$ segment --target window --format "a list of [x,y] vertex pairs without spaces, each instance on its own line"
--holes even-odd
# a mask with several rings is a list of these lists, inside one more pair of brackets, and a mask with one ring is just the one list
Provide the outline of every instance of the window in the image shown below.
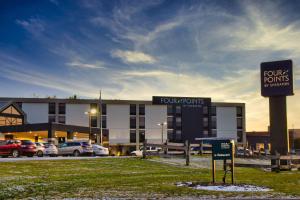
[[106,115],[107,111],[107,107],[106,104],[102,104],[102,115]]
[[93,127],[97,127],[97,116],[91,116],[91,119],[90,124],[91,122],[90,126]]
[[65,116],[58,116],[58,123],[65,124],[66,120]]
[[135,129],[136,127],[136,117],[132,117],[134,116],[130,117],[130,128],[131,128]]
[[209,107],[205,106],[203,108],[203,113],[204,115],[208,115],[208,108]]
[[204,118],[203,119],[203,127],[206,127],[207,129],[208,125],[208,118],[206,117]]
[[18,108],[22,109],[22,102],[16,102],[16,104],[20,107]]
[[173,106],[171,105],[167,105],[167,114],[168,116],[173,115]]
[[170,141],[174,139],[173,135],[174,131],[172,130],[167,130],[167,136],[169,141],[170,139]]
[[56,114],[56,112],[55,103],[49,103],[48,106],[48,114]]
[[181,117],[176,117],[176,127],[181,127]]
[[136,143],[136,130],[130,130],[130,143]]
[[237,116],[242,116],[243,112],[242,109],[243,108],[239,106],[237,107],[236,108]]
[[141,129],[145,129],[145,117],[139,117],[139,128]]
[[139,142],[144,142],[145,140],[145,130],[139,130]]
[[211,106],[211,114],[212,116],[216,116],[216,106]]
[[217,137],[217,130],[212,130],[212,137]]
[[107,128],[107,120],[106,116],[102,116],[102,128]]
[[172,129],[173,127],[173,117],[167,117],[167,127],[168,129]]
[[243,142],[243,131],[242,130],[238,130],[237,133],[237,142]]
[[130,115],[136,115],[136,104],[130,104]]
[[143,104],[139,104],[139,115],[145,115],[145,105]]
[[238,129],[242,129],[243,127],[243,122],[242,118],[237,118],[237,127]]
[[203,131],[203,136],[206,137],[208,136],[208,131],[206,130]]
[[182,134],[181,130],[176,130],[176,135],[175,136],[176,140],[181,140],[181,134]]
[[216,129],[217,128],[216,125],[217,127],[216,121],[216,117],[214,116],[215,117],[211,117],[211,127],[212,129]]
[[59,114],[65,114],[66,112],[66,104],[64,103],[59,103]]
[[96,109],[96,111],[98,106],[97,103],[91,103],[90,106],[91,111],[92,109]]
[[176,114],[181,114],[181,106],[176,106]]
[[56,122],[56,117],[54,116],[48,116],[48,121],[49,123]]

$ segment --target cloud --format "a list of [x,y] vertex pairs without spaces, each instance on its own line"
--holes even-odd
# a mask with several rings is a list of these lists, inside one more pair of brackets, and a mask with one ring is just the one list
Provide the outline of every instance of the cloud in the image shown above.
[[41,33],[45,31],[45,23],[41,20],[38,18],[30,18],[30,19],[26,21],[27,20],[18,20],[17,18],[16,23],[19,25],[29,32],[35,36],[39,36]]
[[72,67],[76,67],[88,69],[104,69],[106,68],[102,65],[104,64],[98,61],[94,64],[83,63],[78,61],[74,61],[72,62],[67,63],[65,64]]
[[142,52],[135,51],[131,51],[127,50],[128,51],[119,50],[115,50],[111,52],[111,56],[114,57],[120,58],[123,62],[128,63],[133,63],[137,64],[139,63],[152,64],[156,62],[156,59],[150,55],[146,54]]

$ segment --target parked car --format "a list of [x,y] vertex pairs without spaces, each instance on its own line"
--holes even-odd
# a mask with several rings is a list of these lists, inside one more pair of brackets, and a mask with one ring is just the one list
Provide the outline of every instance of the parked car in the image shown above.
[[36,144],[30,140],[21,140],[21,155],[24,155],[29,157],[33,157],[36,153],[37,151]]
[[53,144],[46,144],[45,147],[45,152],[44,150],[45,155],[52,157],[58,156],[58,148]]
[[45,145],[43,143],[39,142],[35,142],[37,150],[36,155],[39,157],[43,157],[45,153]]
[[[146,152],[150,152],[155,153],[160,152],[162,149],[159,147],[147,147],[146,150]],[[130,155],[135,156],[142,156],[143,152],[142,154],[143,150],[143,147],[140,147],[140,150],[136,150],[131,152]]]
[[241,149],[237,149],[236,153],[235,151],[237,157],[238,156],[247,156],[248,157],[253,155],[253,152],[252,151],[248,149],[244,149],[240,148]]
[[60,145],[59,144],[58,150],[58,154],[63,156],[70,155],[77,156],[75,157],[82,155],[91,155],[93,154],[93,150],[92,145],[88,142],[84,142],[74,141],[72,142],[67,142]]
[[191,147],[191,152],[190,150],[191,155],[196,155],[200,154],[201,148],[198,146],[194,147]]
[[95,144],[92,145],[93,151],[93,155],[98,156],[107,156],[109,155],[109,151],[108,148]]
[[5,157],[11,156],[15,158],[20,156],[21,154],[21,141],[19,140],[1,140],[0,143],[0,156]]

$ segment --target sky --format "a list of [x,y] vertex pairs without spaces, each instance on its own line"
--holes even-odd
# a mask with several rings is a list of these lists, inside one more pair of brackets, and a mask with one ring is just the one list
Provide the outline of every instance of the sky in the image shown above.
[[300,1],[295,0],[283,1],[269,0],[229,1],[199,0],[195,1],[159,0],[102,1],[98,0],[0,0],[0,97],[40,97],[55,96],[59,98],[67,98],[75,94],[80,98],[98,98],[100,88],[104,99],[120,99],[151,100],[153,96],[176,96],[211,97],[213,102],[246,102],[246,131],[257,131],[266,130],[269,123],[268,99],[260,96],[260,62],[292,59],[294,66],[294,96],[288,96],[288,128],[300,128],[300,105],[298,100],[300,93],[300,56]]

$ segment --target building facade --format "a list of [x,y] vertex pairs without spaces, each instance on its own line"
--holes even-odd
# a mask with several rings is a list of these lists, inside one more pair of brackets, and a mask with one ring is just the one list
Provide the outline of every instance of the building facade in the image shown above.
[[[171,142],[181,142],[188,140],[195,143],[195,138],[218,137],[235,139],[240,144],[246,144],[245,127],[245,103],[226,103],[212,102],[207,98],[196,98],[199,99],[204,99],[204,104],[196,106],[192,103],[200,103],[185,97],[178,104],[178,100],[175,104],[168,102],[158,103],[153,96],[153,101],[121,100],[76,99],[26,98],[0,98],[0,138],[14,138],[18,139],[25,138],[37,141],[41,140],[45,141],[49,138],[56,138],[58,142],[62,142],[73,139],[87,139],[90,137],[97,140],[97,136],[102,135],[103,143],[109,145],[137,146],[146,139],[150,142],[157,143],[165,142],[167,140]],[[94,115],[86,114],[92,109],[98,110]],[[15,118],[19,120],[8,120]]]

